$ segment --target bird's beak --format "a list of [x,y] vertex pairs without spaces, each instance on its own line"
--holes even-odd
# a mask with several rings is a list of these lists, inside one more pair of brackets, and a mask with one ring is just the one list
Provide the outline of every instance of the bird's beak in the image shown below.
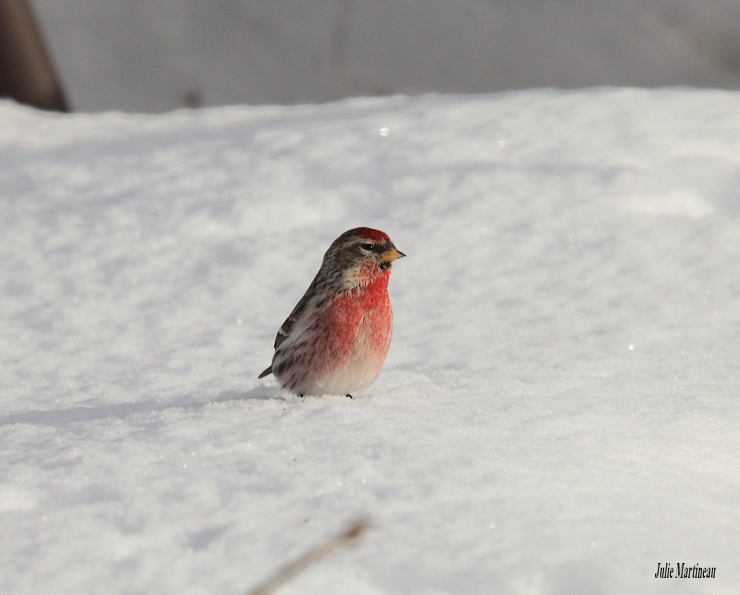
[[397,259],[405,256],[405,254],[399,251],[394,247],[393,247],[380,254],[380,259],[384,262],[389,263]]

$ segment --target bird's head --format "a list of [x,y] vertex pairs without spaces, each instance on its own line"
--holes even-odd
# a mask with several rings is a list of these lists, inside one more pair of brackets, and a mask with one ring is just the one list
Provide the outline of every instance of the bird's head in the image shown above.
[[381,231],[369,228],[361,227],[346,231],[334,241],[325,254],[322,269],[337,280],[346,290],[367,284],[389,271],[394,260],[406,256],[401,251],[397,250],[388,235]]

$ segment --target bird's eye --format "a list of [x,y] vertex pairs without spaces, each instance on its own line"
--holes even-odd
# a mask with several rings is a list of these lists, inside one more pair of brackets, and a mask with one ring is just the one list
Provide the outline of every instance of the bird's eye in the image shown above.
[[372,251],[373,247],[373,244],[369,243],[364,243],[359,246],[364,250],[368,251]]

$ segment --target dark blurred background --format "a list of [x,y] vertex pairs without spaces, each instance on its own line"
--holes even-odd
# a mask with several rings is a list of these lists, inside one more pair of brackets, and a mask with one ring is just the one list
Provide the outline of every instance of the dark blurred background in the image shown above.
[[538,87],[649,86],[683,85],[734,89],[740,87],[740,0],[461,0],[30,0],[67,103],[75,110],[92,111],[113,109],[155,112],[200,105],[323,102],[350,96],[429,92],[474,93]]

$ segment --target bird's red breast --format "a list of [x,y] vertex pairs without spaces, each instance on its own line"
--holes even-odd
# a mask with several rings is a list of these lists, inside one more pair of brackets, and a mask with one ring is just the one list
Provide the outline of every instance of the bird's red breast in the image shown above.
[[[387,288],[390,271],[385,271],[365,286],[330,297],[324,308],[315,313],[316,318],[311,326],[314,331],[310,339],[302,350],[310,360],[305,362],[306,380],[324,392],[331,392],[336,387],[354,386],[353,390],[364,388],[373,382],[383,366],[391,340],[393,315]],[[307,386],[305,392],[311,394],[312,390]],[[347,391],[344,387],[338,392]]]

